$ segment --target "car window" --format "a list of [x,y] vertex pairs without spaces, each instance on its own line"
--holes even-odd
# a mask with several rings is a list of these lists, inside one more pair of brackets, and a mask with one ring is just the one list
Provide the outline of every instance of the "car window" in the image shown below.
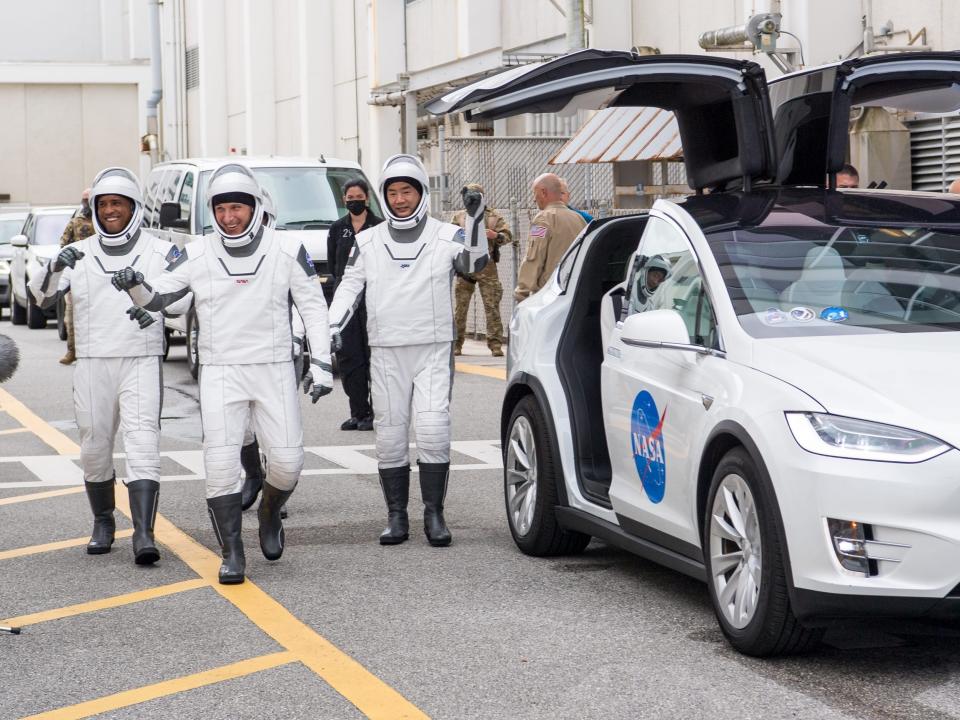
[[154,212],[151,218],[151,227],[155,228],[159,227],[159,213],[162,203],[177,202],[178,198],[177,193],[180,181],[183,175],[183,171],[178,169],[172,169],[165,174],[159,187],[158,196],[155,201]]
[[31,244],[36,245],[48,245],[59,244],[63,232],[72,216],[72,212],[66,212],[62,214],[44,214],[36,217],[34,231],[30,240]]
[[144,198],[144,224],[148,227],[155,227],[159,209],[158,195],[158,191],[164,176],[169,171],[165,168],[155,170],[151,172]]
[[23,218],[16,218],[8,219],[0,216],[0,244],[9,244],[12,237],[20,233],[24,223]]
[[771,337],[888,331],[897,332],[928,332],[936,330],[960,330],[960,233],[929,228],[860,227],[778,227],[721,232],[708,236],[735,311],[744,329],[756,337]]
[[644,231],[639,246],[628,271],[627,296],[624,308],[624,316],[656,309],[672,309],[680,314],[687,328],[690,343],[707,347],[717,347],[717,334],[714,312],[702,276],[697,258],[685,235],[672,223],[657,217],[651,217]]
[[[178,200],[180,207],[180,219],[188,222],[186,228],[190,227],[189,222],[191,218],[191,211],[194,192],[194,180],[195,176],[193,172],[186,172],[180,192]],[[188,232],[189,230],[172,228],[182,232]]]

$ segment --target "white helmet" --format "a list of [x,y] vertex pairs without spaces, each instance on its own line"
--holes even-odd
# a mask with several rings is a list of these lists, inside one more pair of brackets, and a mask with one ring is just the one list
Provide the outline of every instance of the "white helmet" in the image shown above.
[[261,187],[262,196],[263,212],[266,214],[267,218],[265,225],[272,230],[276,226],[277,218],[277,212],[275,203],[271,194],[266,187]]
[[[139,230],[143,219],[143,205],[142,192],[138,178],[128,169],[120,167],[109,167],[97,174],[90,189],[89,202],[92,209],[92,222],[96,231],[106,245],[121,245],[132,239]],[[126,227],[118,233],[110,233],[101,225],[97,211],[97,197],[107,195],[118,195],[128,198],[134,204],[132,216]]]
[[[426,171],[419,159],[409,154],[400,154],[390,157],[384,164],[381,175],[379,191],[383,204],[383,208],[386,220],[391,227],[402,230],[416,227],[428,213],[429,203],[429,183]],[[412,181],[420,186],[421,192],[420,202],[414,212],[408,217],[400,218],[395,215],[386,198],[386,188],[392,181]]]
[[227,246],[243,246],[255,238],[263,223],[263,189],[249,168],[236,163],[227,163],[216,169],[211,176],[207,193],[207,203],[211,216],[215,218],[214,208],[218,197],[236,193],[248,195],[252,198],[254,203],[251,223],[237,235],[229,235],[215,222],[215,229]]
[[672,266],[669,260],[660,255],[653,255],[646,263],[643,268],[638,282],[641,291],[645,297],[652,297],[654,291],[649,289],[647,281],[648,273],[652,270],[659,270],[663,272],[665,277],[669,275]]

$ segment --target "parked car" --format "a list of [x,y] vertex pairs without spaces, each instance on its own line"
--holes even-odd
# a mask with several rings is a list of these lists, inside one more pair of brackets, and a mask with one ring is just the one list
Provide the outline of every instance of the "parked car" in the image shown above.
[[[303,243],[315,264],[328,303],[332,298],[333,284],[327,271],[326,231],[332,223],[347,212],[343,200],[343,185],[352,178],[366,179],[358,163],[321,156],[319,159],[234,157],[211,159],[188,159],[159,164],[153,168],[145,184],[145,225],[158,235],[180,247],[213,231],[213,221],[207,207],[206,189],[211,173],[224,162],[234,162],[250,167],[260,182],[271,194],[277,207],[277,231],[292,234]],[[188,365],[195,378],[199,368],[197,348],[197,325],[191,310],[186,316],[167,320],[168,330],[185,333],[187,339]],[[375,194],[371,192],[370,204],[374,212],[382,216]]]
[[59,252],[59,242],[67,223],[77,210],[77,206],[33,207],[25,221],[21,233],[12,237],[13,257],[11,263],[11,291],[9,303],[12,324],[20,325],[26,323],[30,329],[46,328],[47,318],[56,318],[56,306],[44,311],[35,303],[26,286],[35,272]]
[[[505,507],[510,531],[522,552],[540,556],[582,551],[594,536],[705,581],[721,629],[734,648],[757,657],[790,652],[814,645],[828,621],[894,616],[953,617],[960,611],[960,397],[954,367],[960,344],[960,203],[955,196],[899,191],[829,189],[846,157],[849,110],[864,104],[940,113],[960,109],[960,53],[920,53],[860,59],[790,75],[769,83],[755,63],[700,56],[655,56],[588,50],[529,68],[514,70],[450,93],[429,106],[434,112],[465,112],[468,120],[489,120],[525,112],[558,112],[597,104],[657,106],[676,113],[689,182],[698,195],[676,202],[659,199],[648,213],[595,221],[573,243],[545,288],[519,305],[511,319],[507,386],[502,408]],[[651,281],[647,269],[668,267]]]
[[9,307],[10,299],[10,264],[15,253],[10,241],[13,236],[20,234],[28,214],[27,210],[9,210],[3,209],[0,213],[0,319],[2,316],[4,307]]

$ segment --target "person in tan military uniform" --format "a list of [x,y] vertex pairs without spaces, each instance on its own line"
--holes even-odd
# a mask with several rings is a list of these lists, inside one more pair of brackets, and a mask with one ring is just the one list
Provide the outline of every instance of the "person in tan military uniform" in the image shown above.
[[[455,313],[456,339],[454,345],[454,355],[461,355],[466,332],[466,324],[469,306],[475,289],[479,288],[486,316],[487,344],[493,356],[498,357],[502,356],[503,331],[500,309],[503,290],[498,274],[497,264],[500,256],[500,247],[512,242],[512,234],[504,218],[496,210],[486,207],[484,219],[490,257],[494,261],[489,263],[477,273],[458,275],[455,288]],[[466,210],[460,210],[454,216],[451,222],[465,228]],[[471,183],[466,186],[468,189],[483,194],[483,189],[479,184]]]
[[[89,203],[90,187],[83,191],[80,213],[69,221],[60,239],[61,248],[95,234],[92,219],[92,213]],[[64,297],[65,305],[65,324],[67,332],[67,352],[59,362],[66,365],[72,364],[76,360],[74,339],[72,295],[68,292]]]
[[533,192],[540,212],[534,218],[530,228],[526,255],[519,269],[517,286],[514,292],[515,300],[519,303],[543,287],[548,281],[566,251],[586,224],[581,216],[567,207],[563,200],[563,186],[560,178],[551,172],[538,176],[533,184]]

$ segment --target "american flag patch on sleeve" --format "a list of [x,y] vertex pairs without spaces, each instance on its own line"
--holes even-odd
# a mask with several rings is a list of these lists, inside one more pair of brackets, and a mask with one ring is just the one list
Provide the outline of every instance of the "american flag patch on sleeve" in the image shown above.
[[545,237],[547,232],[547,227],[540,225],[532,225],[529,232],[530,237],[537,238],[541,238]]

